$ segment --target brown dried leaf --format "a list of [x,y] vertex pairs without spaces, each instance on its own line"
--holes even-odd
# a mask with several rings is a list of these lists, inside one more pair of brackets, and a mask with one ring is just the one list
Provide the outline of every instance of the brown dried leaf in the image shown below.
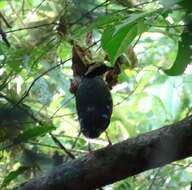
[[130,62],[130,68],[133,68],[137,66],[138,64],[138,60],[133,48],[131,47],[129,47],[125,53]]
[[72,55],[72,65],[73,75],[76,76],[80,76],[80,77],[84,75],[84,74],[87,70],[88,66],[87,66],[88,64],[85,58],[86,55],[88,55],[90,54],[77,45],[75,45],[73,46]]

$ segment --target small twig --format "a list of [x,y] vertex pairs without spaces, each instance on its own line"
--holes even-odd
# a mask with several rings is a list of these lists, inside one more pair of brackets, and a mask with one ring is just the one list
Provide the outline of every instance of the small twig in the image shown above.
[[141,33],[138,38],[134,44],[133,44],[132,48],[134,48],[138,43],[142,35]]
[[161,168],[158,168],[156,173],[153,178],[148,190],[152,190],[152,188],[156,180],[158,175],[159,175]]
[[[54,142],[63,150],[64,150],[64,151],[70,158],[74,159],[76,157],[68,150],[67,150],[63,144],[50,132],[51,133],[49,133]],[[42,121],[41,121],[33,116],[32,114],[24,109],[19,105],[16,106],[20,109],[20,110],[24,112],[28,115],[35,121],[40,125],[42,126],[43,125]],[[8,101],[9,103],[13,104],[13,101],[9,98],[8,97],[3,95],[4,94],[0,94],[0,97],[2,97]],[[4,148],[9,148],[15,145],[13,144],[11,144],[7,146]]]
[[[68,61],[69,61],[73,58],[71,56],[70,58],[66,59],[68,60],[62,61],[58,64],[57,64],[54,66],[48,69],[42,73],[37,77],[33,80],[31,84],[22,97],[16,104],[15,106],[23,102],[23,101],[28,95],[34,84],[42,77],[51,71],[57,68],[62,65]],[[90,46],[85,49],[86,50],[87,50],[97,44],[100,40],[99,40],[95,42]]]
[[[34,122],[34,124],[39,122],[32,120],[28,120],[30,121],[15,121],[13,122],[17,125],[26,124],[33,124]],[[76,113],[68,113],[70,114],[65,114],[58,116],[53,117],[52,119],[56,118],[61,117],[67,116],[75,114]],[[5,127],[11,125],[9,123],[5,123],[4,125]],[[0,94],[0,97],[4,98],[6,96],[2,96],[2,94]],[[41,122],[45,122],[48,120],[41,120]],[[72,137],[75,138],[77,137]]]
[[2,91],[9,83],[14,77],[13,75],[12,77],[13,71],[14,70],[10,71],[10,72],[4,80],[0,85],[0,91]]
[[25,8],[24,10],[25,4],[25,0],[22,0],[22,4],[21,9],[23,17],[25,13]]
[[72,145],[71,149],[73,150],[75,147],[79,138],[81,134],[81,130],[80,130],[76,138],[75,139],[74,143]]
[[37,11],[37,8],[38,10],[41,6],[46,0],[42,0],[32,12],[33,13]]
[[128,94],[129,95],[124,98],[119,102],[114,105],[115,106],[113,107],[118,106],[125,101],[132,95],[134,94],[139,85],[138,83],[135,88]]
[[63,144],[51,133],[49,133],[51,137],[55,143],[56,144],[63,150],[64,150],[65,154],[66,152],[67,154],[70,158],[75,159],[75,157],[69,150],[65,148]]
[[[51,50],[58,45],[57,44],[57,43],[52,45],[50,48],[49,45],[50,43],[51,45],[52,41],[53,43],[56,38],[54,38],[50,40],[46,43],[45,51],[40,54],[33,62],[33,63],[30,68],[31,72],[33,69],[33,68],[37,62],[38,62],[41,57],[47,53],[46,48],[50,51]],[[48,37],[50,37],[49,35]]]
[[163,28],[170,28],[183,27],[190,26],[188,24],[174,25],[153,25],[148,23],[149,26]]
[[57,25],[57,23],[53,22],[52,23],[48,23],[34,26],[28,27],[24,27],[20,28],[7,31],[4,33],[11,33],[23,30],[36,29],[40,29],[38,28],[43,27],[51,25]]
[[[57,146],[47,144],[36,142],[28,142],[24,144],[29,144],[37,146],[41,146],[46,147],[52,149],[59,149],[60,151],[61,148]],[[71,149],[70,151],[81,153],[85,153],[88,151],[78,150],[77,149],[73,150]]]
[[25,27],[25,23],[24,23],[22,18],[20,16],[16,9],[14,7],[12,3],[13,2],[9,0],[8,2],[12,10],[12,13],[15,14],[16,17],[23,26]]
[[11,28],[11,26],[3,14],[0,12],[0,19],[1,17],[3,21],[8,28]]
[[70,24],[72,25],[76,24],[80,21],[86,16],[93,12],[100,7],[104,6],[107,2],[108,4],[108,0],[106,0],[106,1],[98,5],[85,13],[79,18],[72,23]]
[[54,117],[58,111],[69,103],[75,96],[72,96],[64,102],[51,116],[49,119],[50,119],[50,120],[54,118]]
[[68,61],[72,59],[70,58],[66,60],[62,62],[61,62],[58,64],[50,68],[42,73],[32,81],[31,85],[29,87],[22,97],[14,106],[16,106],[21,103],[23,102],[23,101],[28,95],[33,86],[36,82],[37,81],[43,76],[50,72],[51,71],[57,68]]
[[57,118],[67,116],[71,116],[76,114],[76,112],[71,112],[73,113],[68,113],[54,116],[53,118]]

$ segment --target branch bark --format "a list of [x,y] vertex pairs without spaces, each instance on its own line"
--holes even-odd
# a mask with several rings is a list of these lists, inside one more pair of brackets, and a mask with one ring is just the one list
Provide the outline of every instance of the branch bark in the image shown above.
[[117,181],[150,169],[160,167],[177,160],[183,159],[192,155],[192,116],[191,116],[177,123],[143,134],[116,144],[112,146],[97,150],[77,159],[75,159],[63,164],[50,173],[45,176],[33,179],[19,188],[21,190],[78,190],[90,190],[113,183]]

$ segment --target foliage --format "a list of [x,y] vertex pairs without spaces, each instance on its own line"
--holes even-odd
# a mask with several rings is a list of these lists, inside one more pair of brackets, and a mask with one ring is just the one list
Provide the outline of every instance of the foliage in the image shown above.
[[[37,0],[14,0],[10,1],[0,0],[0,33],[1,37],[0,46],[0,140],[1,159],[0,164],[0,181],[3,189],[11,189],[33,177],[52,170],[55,166],[75,157],[87,153],[88,142],[94,150],[109,144],[104,133],[98,139],[90,140],[79,134],[79,124],[77,118],[74,97],[69,91],[70,81],[73,77],[71,66],[72,47],[74,43],[85,49],[89,49],[93,60],[86,59],[91,62],[102,62],[112,67],[120,56],[123,60],[121,67],[121,73],[118,78],[118,83],[111,91],[114,103],[113,114],[108,131],[111,141],[115,143],[179,120],[190,114],[192,109],[191,74],[192,42],[191,31],[191,3],[186,0],[173,0],[169,1],[161,0],[142,1],[138,0],[123,1],[83,0],[57,0],[53,1]],[[191,181],[191,158],[158,169],[146,172],[103,188],[107,190],[113,189],[118,190],[130,189],[143,190],[161,189],[178,190],[190,187]]]

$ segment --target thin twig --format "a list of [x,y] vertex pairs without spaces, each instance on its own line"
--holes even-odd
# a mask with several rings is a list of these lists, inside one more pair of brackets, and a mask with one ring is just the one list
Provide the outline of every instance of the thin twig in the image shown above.
[[23,102],[23,101],[28,95],[33,86],[40,78],[48,73],[53,70],[57,68],[65,63],[70,60],[72,59],[70,58],[64,61],[62,61],[58,64],[57,64],[54,66],[50,68],[42,73],[32,81],[31,85],[29,87],[22,97],[14,106],[16,106],[21,103]]
[[158,175],[159,175],[161,168],[158,168],[156,173],[153,178],[148,190],[152,190],[152,188],[156,180]]
[[121,101],[115,104],[114,107],[117,106],[118,106],[128,99],[130,96],[134,94],[137,89],[139,85],[138,83],[135,88],[127,95],[129,96],[124,97]]
[[134,48],[138,43],[142,35],[141,33],[138,38],[134,44],[133,44],[132,48]]
[[25,0],[22,0],[21,10],[22,12],[23,17],[25,13]]
[[71,147],[72,151],[74,149],[77,143],[77,141],[78,141],[81,134],[81,130],[80,130],[76,138],[75,139],[75,140]]
[[[43,146],[49,148],[55,149],[59,149],[60,151],[61,148],[57,146],[47,144],[36,142],[28,142],[24,144],[30,144],[38,146]],[[76,150],[78,149],[73,150],[71,149],[70,151],[81,153],[85,153],[88,151],[80,150]]]
[[170,28],[183,27],[190,26],[187,24],[173,25],[153,25],[148,23],[149,26],[163,28]]
[[[63,150],[64,150],[64,151],[70,158],[74,159],[76,157],[66,148],[65,147],[51,132],[49,133],[54,142]],[[35,121],[40,125],[43,126],[43,125],[42,121],[41,121],[35,117],[30,112],[25,109],[24,109],[19,105],[17,105],[18,108],[26,114],[28,115]],[[2,94],[0,94],[0,97],[2,97],[8,101],[9,103],[14,104],[12,100],[8,97]],[[14,144],[14,143],[9,145],[5,148],[8,148],[15,145]]]
[[36,7],[32,12],[33,13],[37,11],[37,8],[38,10],[41,6],[46,0],[42,0]]
[[15,9],[12,3],[13,2],[9,0],[8,2],[12,10],[12,11],[15,15],[18,20],[19,20],[23,27],[25,27],[25,23],[24,23],[22,18],[21,18],[19,14]]
[[11,26],[3,14],[0,12],[0,19],[1,17],[3,21],[8,28],[11,28]]
[[69,103],[75,96],[72,96],[64,102],[51,116],[49,119],[50,119],[50,120],[54,118],[54,117],[58,111]]
[[[42,73],[37,77],[33,80],[31,84],[22,97],[16,104],[16,105],[21,103],[28,95],[34,84],[42,77],[51,71],[57,68],[62,65],[68,61],[69,61],[73,58],[71,56],[70,58],[66,59],[68,60],[62,61],[58,64],[57,64],[54,66],[50,68]],[[97,41],[92,44],[92,45],[85,49],[86,50],[87,50],[97,44],[100,40]]]
[[53,23],[48,23],[34,26],[28,27],[24,27],[20,28],[7,31],[4,33],[11,33],[23,30],[36,29],[40,29],[38,28],[43,27],[51,25],[57,25],[57,23],[55,22],[51,22]]
[[85,13],[79,18],[72,23],[70,24],[72,25],[76,24],[80,21],[86,16],[93,12],[100,7],[104,6],[107,2],[108,4],[108,0],[106,0],[106,1],[98,5]]
[[2,91],[9,83],[14,77],[13,75],[12,77],[13,71],[14,70],[10,71],[10,72],[5,79],[0,85],[0,91]]
[[51,137],[55,143],[56,144],[63,150],[65,151],[63,152],[66,152],[69,157],[73,159],[75,159],[75,157],[69,150],[65,148],[61,142],[55,137],[57,136],[55,136],[51,133],[49,133]]
[[[17,125],[28,124],[34,124],[39,122],[32,120],[28,120],[30,121],[15,121],[13,122]],[[54,116],[52,119],[56,118],[61,117],[67,116],[75,114],[76,113],[68,113],[70,114],[65,114],[58,116]],[[8,123],[4,123],[3,127],[4,126],[7,127],[5,126],[10,126],[10,124]],[[41,120],[42,123],[48,121],[46,120]],[[0,96],[0,97],[4,98],[4,95],[3,97],[1,93]],[[75,137],[74,137],[72,138],[77,138]]]
[[[46,43],[46,46],[45,51],[44,51],[34,60],[32,66],[31,64],[30,70],[32,71],[35,65],[39,60],[41,57],[47,53],[46,49],[46,47],[48,51],[49,49],[49,51],[56,47],[57,45],[57,43],[53,44],[50,48],[49,45],[55,40],[57,39],[55,38],[54,38],[50,40]],[[50,37],[49,35],[48,37]]]

